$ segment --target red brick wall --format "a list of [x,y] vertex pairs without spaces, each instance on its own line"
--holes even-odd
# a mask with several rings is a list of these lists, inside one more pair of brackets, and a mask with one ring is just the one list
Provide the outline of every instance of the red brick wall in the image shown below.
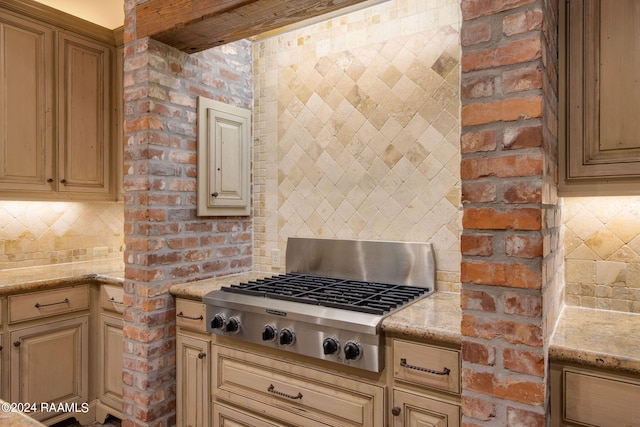
[[464,426],[485,425],[505,426],[510,425],[542,426],[548,423],[546,348],[554,321],[562,260],[559,244],[559,213],[556,194],[557,180],[557,2],[544,0],[461,0],[463,21],[461,35],[462,50],[461,111],[461,165],[463,220],[461,279],[463,383],[462,411]]
[[175,425],[175,306],[168,289],[173,284],[251,269],[252,259],[252,223],[250,218],[228,218],[216,219],[196,217],[196,98],[201,95],[246,108],[252,107],[251,46],[249,42],[240,42],[198,54],[188,55],[149,39],[135,40],[135,0],[126,0],[125,5],[125,74],[124,79],[125,123],[124,181],[125,193],[125,271],[124,422],[124,426],[162,426]]
[[[546,425],[548,376],[545,349],[559,307],[561,259],[559,230],[560,216],[556,198],[557,86],[557,0],[462,0],[462,106],[461,171],[464,209],[462,247],[463,425]],[[124,368],[125,392],[125,426],[171,425],[175,422],[174,339],[175,331],[173,301],[166,291],[175,283],[246,269],[251,264],[251,221],[240,219],[207,220],[195,217],[195,98],[199,93],[250,108],[250,69],[246,69],[249,46],[241,43],[191,57],[150,40],[135,40],[135,0],[126,0],[125,51],[125,174],[126,292]]]

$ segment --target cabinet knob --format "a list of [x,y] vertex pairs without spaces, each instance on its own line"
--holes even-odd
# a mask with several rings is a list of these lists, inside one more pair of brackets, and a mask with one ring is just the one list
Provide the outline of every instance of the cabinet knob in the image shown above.
[[396,406],[394,406],[391,411],[394,417],[395,416],[399,416],[401,412],[401,408]]
[[218,196],[218,192],[214,192],[213,194],[212,192],[212,197],[217,197]]
[[60,181],[61,183],[66,185],[67,181],[66,179],[63,179]]
[[46,182],[51,183],[54,181],[52,178],[48,178]]
[[13,342],[13,344],[15,347],[19,347],[21,344],[21,342],[20,341],[17,341]]
[[201,351],[198,355],[199,360],[200,359],[203,359],[206,355],[206,353],[202,352]]

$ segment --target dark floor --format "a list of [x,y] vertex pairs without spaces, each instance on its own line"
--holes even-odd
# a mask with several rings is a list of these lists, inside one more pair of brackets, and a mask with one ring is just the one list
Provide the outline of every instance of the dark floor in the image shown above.
[[96,423],[98,422],[83,426],[75,421],[73,418],[55,424],[50,427],[102,427],[100,426],[109,427],[121,427],[121,423],[119,419],[110,416],[106,419],[104,424]]

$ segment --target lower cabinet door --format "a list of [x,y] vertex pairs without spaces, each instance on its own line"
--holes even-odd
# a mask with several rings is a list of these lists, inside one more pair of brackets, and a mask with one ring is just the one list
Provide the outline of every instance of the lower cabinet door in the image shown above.
[[214,403],[213,410],[213,427],[282,427],[283,425],[274,423],[257,417],[256,416],[218,403]]
[[581,425],[590,425],[604,427],[633,426],[640,426],[640,382],[635,381],[631,378],[584,370],[565,368],[563,372],[563,386],[562,395],[564,399],[564,420]]
[[99,398],[102,403],[113,409],[112,415],[121,417],[122,411],[123,387],[122,377],[123,367],[123,321],[120,317],[109,316],[104,314],[100,316],[100,330],[99,373],[100,377],[98,382],[99,390]]
[[39,412],[28,414],[36,419],[41,420],[53,417],[65,412],[77,412],[83,409],[82,404],[88,403],[88,315],[20,329],[16,329],[10,332],[11,351],[10,396],[11,401],[36,404]]
[[427,426],[440,427],[459,427],[460,423],[460,410],[458,406],[430,398],[426,396],[406,392],[397,390],[393,390],[393,427],[423,427]]
[[209,383],[210,374],[209,361],[209,350],[210,342],[207,340],[181,334],[177,334],[177,371],[176,375],[177,387],[177,427],[209,427],[209,402],[210,398]]
[[291,362],[275,357],[220,345],[212,345],[213,366],[211,390],[215,399],[231,403],[235,406],[282,421],[286,425],[305,427],[384,427],[385,395],[384,387],[340,373],[328,371],[300,363]]

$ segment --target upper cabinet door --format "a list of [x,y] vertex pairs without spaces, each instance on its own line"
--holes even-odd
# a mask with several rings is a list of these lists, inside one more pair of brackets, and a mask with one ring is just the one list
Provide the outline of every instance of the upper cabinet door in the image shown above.
[[58,134],[58,191],[63,192],[72,192],[106,194],[111,193],[110,160],[110,105],[112,48],[68,33],[60,32],[59,39],[58,83],[59,87],[58,121],[59,125]]
[[201,97],[198,97],[198,204],[197,208],[199,216],[242,216],[250,214],[250,139],[251,111]]
[[598,0],[569,0],[566,12],[566,74],[563,82],[566,88],[566,153],[566,158],[562,165],[566,170],[564,176],[564,189],[570,194],[573,186],[593,189],[591,195],[623,193],[625,180],[629,185],[627,192],[640,193],[640,83],[638,71],[640,67],[640,27],[636,26],[640,19],[640,2],[633,0],[604,1]]
[[52,118],[53,86],[53,65],[50,60],[53,49],[53,29],[0,11],[0,190],[35,191],[51,191],[53,180],[52,161],[53,145]]

